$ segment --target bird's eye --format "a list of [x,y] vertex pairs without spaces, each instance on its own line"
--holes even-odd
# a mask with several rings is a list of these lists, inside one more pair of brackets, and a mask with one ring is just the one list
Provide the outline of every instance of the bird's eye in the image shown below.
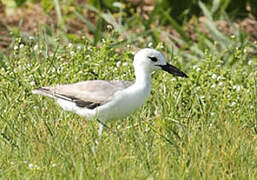
[[148,57],[151,61],[156,62],[159,60],[155,57]]

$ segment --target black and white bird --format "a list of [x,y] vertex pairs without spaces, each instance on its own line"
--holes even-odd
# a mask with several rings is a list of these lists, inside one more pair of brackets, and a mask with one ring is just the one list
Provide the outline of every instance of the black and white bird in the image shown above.
[[188,76],[183,72],[177,68],[167,63],[163,55],[155,49],[146,48],[140,50],[135,54],[133,64],[136,78],[134,83],[129,81],[124,81],[114,80],[110,81],[102,80],[90,80],[77,83],[43,87],[37,88],[32,91],[34,94],[38,94],[50,97],[56,99],[59,105],[66,111],[71,111],[85,117],[89,120],[98,120],[99,127],[98,131],[99,137],[102,133],[103,125],[108,121],[123,118],[136,111],[139,107],[143,105],[149,95],[151,87],[151,75],[153,71],[159,70],[163,70],[175,76],[187,78]]

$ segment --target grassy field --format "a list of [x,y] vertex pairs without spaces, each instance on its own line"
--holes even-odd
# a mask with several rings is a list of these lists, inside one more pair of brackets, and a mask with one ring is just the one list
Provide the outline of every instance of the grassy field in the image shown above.
[[[54,0],[59,24],[42,25],[34,35],[20,31],[18,27],[10,27],[10,47],[0,51],[0,179],[149,179],[256,179],[257,173],[257,42],[249,41],[250,37],[232,24],[227,16],[222,17],[233,30],[233,35],[228,35],[220,31],[213,20],[216,14],[200,3],[201,12],[206,18],[203,24],[207,33],[203,32],[201,25],[178,25],[160,5],[150,13],[147,21],[135,12],[129,17],[122,15],[122,7],[117,15],[101,11],[91,6],[77,6],[71,7]],[[63,110],[51,99],[31,94],[31,89],[38,87],[62,83],[71,83],[92,79],[107,79],[134,80],[132,64],[133,55],[138,49],[149,46],[160,50],[169,62],[187,73],[189,79],[177,78],[164,72],[153,73],[151,94],[144,106],[127,118],[108,123],[109,128],[105,130],[96,150],[95,143],[97,136],[97,123]],[[79,18],[89,33],[82,36],[68,33],[69,26],[64,23],[74,17]],[[85,9],[93,11],[99,20],[95,25],[86,15]],[[186,30],[191,28],[197,37],[197,41],[189,38]],[[170,26],[177,31],[177,35],[170,33]]]
[[165,55],[167,59],[172,59],[171,63],[179,67],[189,75],[189,79],[175,78],[169,74],[161,72],[154,73],[152,82],[153,88],[147,103],[136,113],[127,118],[109,123],[112,131],[107,129],[104,133],[98,148],[94,151],[94,142],[97,137],[97,126],[95,122],[91,122],[72,113],[62,111],[53,100],[31,94],[31,89],[37,87],[51,84],[68,83],[91,79],[114,79],[133,80],[132,59],[133,53],[130,48],[124,48],[117,52],[115,48],[111,48],[111,41],[106,38],[101,44],[101,49],[84,40],[80,45],[70,44],[63,45],[56,42],[56,46],[39,45],[39,37],[33,37],[24,44],[18,37],[11,53],[2,56],[0,63],[0,107],[1,111],[0,120],[1,133],[0,138],[0,177],[6,179],[172,179],[255,179],[257,175],[257,108],[257,63],[256,58],[248,59],[248,47],[237,47],[229,63],[206,51],[201,59],[189,61],[182,61],[178,54],[183,52],[170,54],[165,47],[160,49]]

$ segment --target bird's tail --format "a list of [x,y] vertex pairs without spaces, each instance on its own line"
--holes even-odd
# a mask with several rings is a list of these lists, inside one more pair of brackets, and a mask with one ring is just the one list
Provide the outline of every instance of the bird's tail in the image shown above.
[[32,91],[33,94],[37,94],[50,97],[50,98],[54,98],[55,97],[53,93],[54,92],[51,92],[49,88],[45,87],[42,87],[34,89]]

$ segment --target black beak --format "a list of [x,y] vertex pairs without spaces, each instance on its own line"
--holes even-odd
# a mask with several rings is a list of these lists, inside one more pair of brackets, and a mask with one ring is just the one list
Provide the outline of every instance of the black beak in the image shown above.
[[175,75],[173,76],[178,76],[186,78],[188,78],[188,76],[183,72],[174,66],[171,65],[167,63],[166,65],[159,65],[162,69],[163,70],[169,73]]

